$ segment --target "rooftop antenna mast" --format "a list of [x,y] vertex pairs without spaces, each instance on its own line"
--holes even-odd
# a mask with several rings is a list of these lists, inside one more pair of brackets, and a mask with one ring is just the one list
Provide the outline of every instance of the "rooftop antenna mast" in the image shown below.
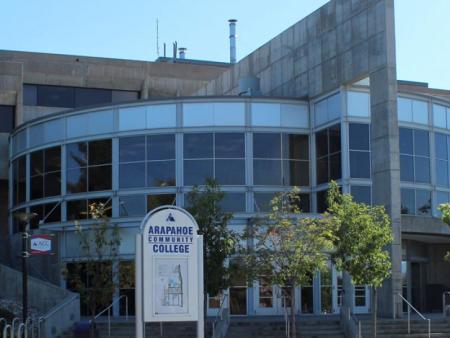
[[159,21],[157,17],[156,22],[156,44],[157,54],[158,58],[160,56],[159,51]]

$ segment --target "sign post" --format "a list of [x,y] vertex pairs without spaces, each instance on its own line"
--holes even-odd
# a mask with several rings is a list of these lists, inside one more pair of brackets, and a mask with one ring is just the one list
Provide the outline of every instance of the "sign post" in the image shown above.
[[146,216],[141,224],[140,233],[136,237],[136,302],[136,338],[145,338],[145,322],[174,322],[197,321],[197,338],[204,338],[203,289],[203,237],[197,234],[199,228],[194,218],[186,210],[173,206],[162,206],[152,211]]

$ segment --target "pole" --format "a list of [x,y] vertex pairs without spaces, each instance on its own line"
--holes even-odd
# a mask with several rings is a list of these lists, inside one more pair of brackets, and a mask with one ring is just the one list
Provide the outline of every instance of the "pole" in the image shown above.
[[198,311],[197,332],[197,338],[204,338],[204,305],[203,307],[204,301],[204,284],[203,280],[204,276],[203,257],[203,236],[199,235],[197,240],[198,242],[198,249],[197,254],[198,258],[198,274],[199,278],[198,283],[199,283],[198,294]]
[[143,304],[142,273],[142,235],[138,234],[136,237],[136,244],[135,267],[135,330],[136,338],[144,338],[144,331]]
[[28,238],[27,227],[28,223],[24,223],[23,227],[22,240],[22,297],[22,308],[23,306],[22,317],[23,323],[25,323],[27,319],[28,309],[28,266],[27,262],[28,254],[27,242]]

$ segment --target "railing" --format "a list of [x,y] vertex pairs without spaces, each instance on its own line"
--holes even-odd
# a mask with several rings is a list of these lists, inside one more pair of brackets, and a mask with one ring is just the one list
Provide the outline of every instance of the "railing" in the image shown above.
[[343,328],[349,337],[354,338],[362,338],[361,325],[361,321],[360,321],[351,313],[351,309],[349,307],[342,305],[340,311],[340,321]]
[[229,311],[227,307],[225,306],[228,295],[225,292],[221,301],[220,307],[216,316],[212,324],[212,337],[215,338],[223,338],[225,335],[228,329],[229,325]]
[[41,329],[42,323],[44,323],[45,332],[44,337],[46,337],[48,329],[47,328],[47,322],[48,324],[50,318],[57,314],[59,315],[59,312],[70,305],[75,301],[79,300],[79,295],[77,294],[73,294],[73,295],[67,298],[61,303],[52,308],[45,316],[41,317],[39,317],[38,322],[38,338],[42,338],[41,334],[42,330]]
[[106,312],[108,312],[108,337],[112,336],[111,335],[111,310],[114,304],[118,302],[122,299],[125,298],[126,306],[126,310],[125,308],[126,314],[126,319],[128,322],[128,315],[129,311],[128,306],[128,298],[126,295],[122,295],[114,300],[111,304],[96,315],[91,322],[95,322],[100,316]]
[[[399,293],[396,295],[399,296],[401,300],[407,304],[408,306],[408,312],[407,310],[408,316],[408,323],[407,321],[408,327],[408,334],[411,334],[411,309],[415,311],[419,316],[422,319],[428,322],[428,337],[431,338],[431,320],[427,318],[426,318],[411,304]],[[394,297],[394,305],[395,303],[395,295]],[[395,311],[394,314],[395,316]]]
[[444,292],[442,296],[442,302],[443,308],[442,306],[443,316],[444,318],[447,317],[447,310],[450,310],[450,303],[447,308],[446,296],[449,295],[450,297],[450,292]]
[[9,328],[10,333],[10,337],[13,338],[14,334],[12,330],[12,326],[8,324],[6,324],[3,329],[2,337],[7,338],[8,330]]

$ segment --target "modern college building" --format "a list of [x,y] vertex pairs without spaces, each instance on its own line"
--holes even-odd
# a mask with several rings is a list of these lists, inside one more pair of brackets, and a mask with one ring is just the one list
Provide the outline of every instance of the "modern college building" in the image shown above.
[[[153,62],[8,51],[0,51],[0,233],[2,237],[2,259],[17,265],[14,249],[19,237],[16,214],[27,211],[38,214],[31,224],[33,233],[55,233],[57,255],[36,260],[40,276],[64,286],[66,282],[61,276],[59,268],[83,257],[74,229],[76,224],[89,225],[88,203],[102,201],[110,205],[111,222],[121,225],[120,270],[133,262],[135,252],[134,239],[143,216],[150,210],[162,204],[186,206],[186,194],[209,177],[216,178],[226,193],[222,207],[235,214],[229,227],[243,233],[253,217],[267,211],[268,203],[274,194],[298,186],[301,190],[302,209],[306,214],[317,215],[326,210],[325,197],[328,181],[337,180],[344,191],[362,202],[385,205],[392,219],[394,242],[390,248],[393,265],[392,277],[380,291],[380,313],[387,316],[401,309],[401,302],[393,295],[400,293],[422,312],[440,311],[442,291],[450,289],[450,270],[442,258],[450,247],[450,229],[440,221],[436,205],[450,200],[450,91],[429,88],[426,83],[397,81],[393,0],[332,0],[235,64],[162,57]],[[328,271],[317,273],[311,283],[297,288],[298,314],[327,314],[339,312],[344,288],[355,313],[369,312],[371,304],[369,288],[362,286],[350,286],[330,262]],[[275,315],[283,313],[278,287],[268,285],[261,280],[247,286],[245,281],[233,280],[228,299],[231,315]],[[133,294],[133,286],[122,284],[116,294]],[[209,302],[211,315],[218,303],[213,297]]]

